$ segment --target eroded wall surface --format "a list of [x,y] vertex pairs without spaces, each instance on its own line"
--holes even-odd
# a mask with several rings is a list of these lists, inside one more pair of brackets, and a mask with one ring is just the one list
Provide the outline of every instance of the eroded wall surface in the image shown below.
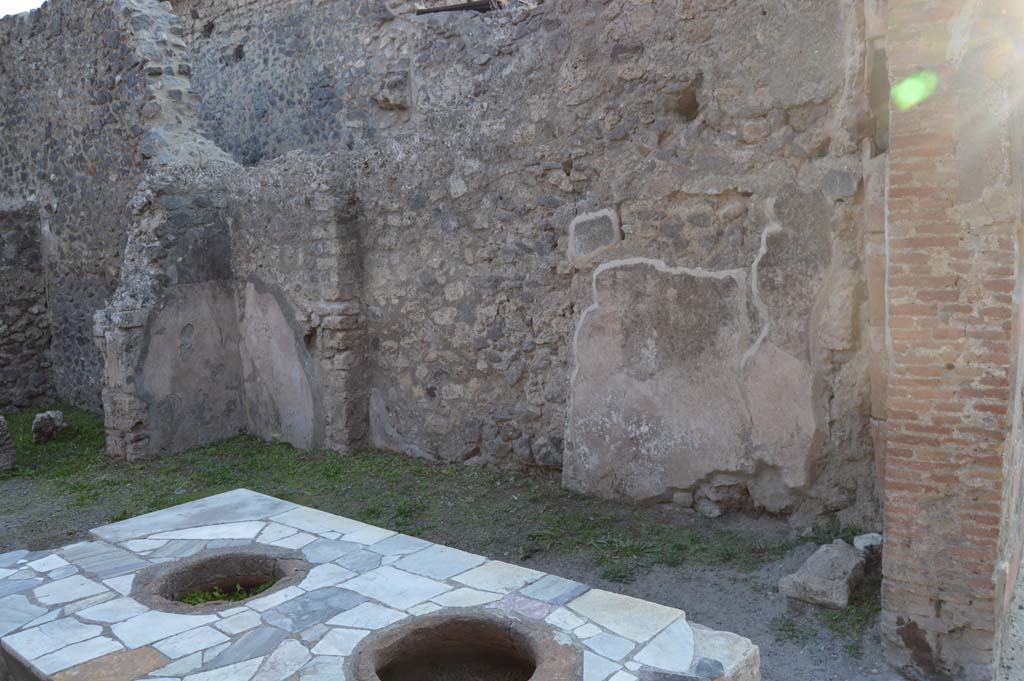
[[104,305],[116,285],[125,241],[126,205],[140,174],[138,149],[143,131],[141,110],[146,84],[138,53],[126,47],[130,29],[122,22],[113,3],[48,2],[36,12],[0,19],[0,202],[33,203],[48,226],[47,261],[52,365],[51,376],[57,394],[81,406],[99,409],[102,363],[92,340],[92,313]]
[[238,314],[231,261],[230,235],[221,197],[195,187],[187,178],[191,171],[171,170],[150,172],[132,199],[122,279],[108,306],[95,314],[95,339],[105,359],[103,392],[109,454],[131,460],[178,452],[201,443],[219,440],[243,432],[246,425],[242,388]]
[[186,164],[150,172],[132,203],[135,208],[125,256],[125,274],[109,308],[97,314],[97,337],[107,359],[106,397],[109,451],[132,460],[169,454],[245,432],[303,448],[326,447],[345,451],[364,444],[367,427],[359,272],[352,211],[343,180],[334,169],[284,159],[248,169],[221,157],[202,167]]
[[38,212],[33,205],[22,205],[7,211],[0,208],[0,289],[3,293],[0,303],[0,411],[21,409],[52,399],[54,393],[51,380],[50,339],[50,324],[47,312],[46,279],[43,258],[42,236]]
[[[301,151],[329,152],[328,163],[348,170],[358,203],[371,441],[418,456],[510,466],[563,467],[566,485],[595,493],[643,498],[705,496],[723,505],[751,503],[777,511],[849,509],[848,520],[870,522],[874,500],[870,433],[861,193],[861,142],[869,133],[859,3],[795,2],[762,7],[743,3],[558,2],[531,11],[410,17],[406,2],[305,3],[198,0],[176,3],[192,47],[192,79],[204,132],[244,164]],[[736,329],[735,346],[709,367],[664,335],[694,323],[689,308],[666,303],[666,291],[680,285],[676,269],[707,271],[683,287],[701,289],[725,278],[736,283],[730,299],[715,290],[692,293],[704,305],[729,307],[710,337]],[[737,401],[715,425],[687,409],[709,386],[702,375],[714,376],[712,400]],[[643,400],[594,401],[593,388],[627,382],[631,392],[663,395],[656,409]],[[602,325],[585,316],[603,290],[612,299],[630,300],[628,316],[601,309]],[[633,257],[658,261],[643,286],[629,275]],[[620,346],[617,363],[578,349],[603,343]],[[667,426],[638,439],[632,431],[654,418]],[[628,339],[601,335],[613,325],[634,324]],[[717,427],[724,436],[686,438]]]
[[240,330],[233,288],[226,282],[203,282],[179,285],[163,299],[159,312],[153,315],[147,327],[148,339],[141,371],[138,377],[141,394],[148,400],[150,412],[149,445],[151,454],[166,454],[238,435],[244,428],[243,389],[241,383]]
[[[722,274],[667,268],[661,261],[636,258],[595,272],[594,304],[585,311],[576,332],[571,418],[574,453],[562,472],[579,486],[604,490],[608,493],[642,499],[663,494],[667,480],[678,481],[683,489],[724,470],[740,470],[750,419],[744,400],[740,363],[750,336],[744,272]],[[659,300],[657,307],[647,307],[646,300]]]
[[344,451],[367,443],[367,398],[362,307],[362,255],[354,196],[347,182],[347,174],[324,160],[287,157],[252,168],[240,169],[226,177],[224,189],[229,203],[233,256],[241,328],[243,367],[249,428],[253,433],[280,438],[301,446],[323,446]]

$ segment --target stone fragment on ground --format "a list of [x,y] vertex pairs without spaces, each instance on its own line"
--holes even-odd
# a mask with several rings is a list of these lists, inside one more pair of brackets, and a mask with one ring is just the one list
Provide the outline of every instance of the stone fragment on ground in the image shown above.
[[33,421],[32,427],[33,439],[36,444],[43,444],[52,440],[62,431],[68,426],[62,412],[54,410],[41,413],[36,415]]
[[0,415],[0,471],[8,470],[14,467],[16,460],[16,450],[12,439],[10,436],[6,419]]
[[779,591],[790,598],[830,608],[842,608],[848,605],[851,592],[860,584],[864,577],[865,558],[861,552],[840,539],[830,544],[821,546],[794,574],[783,577],[779,582]]
[[854,538],[853,543],[854,548],[863,553],[874,551],[880,551],[883,544],[883,536],[878,533],[866,533],[858,536]]

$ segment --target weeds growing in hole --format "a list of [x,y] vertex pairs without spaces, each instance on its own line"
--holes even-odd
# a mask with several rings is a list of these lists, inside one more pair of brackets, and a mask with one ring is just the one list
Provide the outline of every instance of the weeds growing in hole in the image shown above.
[[270,581],[253,587],[246,588],[237,583],[234,589],[224,592],[218,585],[206,590],[191,592],[178,599],[188,605],[197,606],[207,603],[220,601],[233,602],[242,601],[259,594],[272,587],[275,581]]

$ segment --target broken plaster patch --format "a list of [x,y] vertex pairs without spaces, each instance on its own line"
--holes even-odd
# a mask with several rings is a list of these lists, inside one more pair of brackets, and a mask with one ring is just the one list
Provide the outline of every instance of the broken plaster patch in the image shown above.
[[[742,402],[739,360],[748,337],[746,269],[711,271],[697,268],[671,267],[660,260],[635,257],[603,263],[595,269],[592,279],[593,302],[582,314],[573,339],[568,441],[574,445],[567,450],[562,481],[591,492],[626,494],[635,498],[648,498],[663,492],[668,480],[686,487],[716,470],[734,471],[744,467],[738,455],[745,449],[737,434],[749,427],[749,417],[735,407]],[[629,269],[623,276],[647,280],[643,287],[635,282],[620,285],[603,281],[606,272]],[[618,295],[617,290],[645,290],[640,298]],[[714,460],[694,452],[713,452]],[[651,326],[637,320],[651,318]]]
[[[673,275],[686,275],[702,278],[724,279],[729,278],[734,279],[741,289],[744,285],[745,271],[741,269],[714,271],[699,268],[671,267],[661,260],[637,256],[609,261],[601,264],[593,272],[591,281],[592,299],[592,304],[583,311],[575,329],[572,346],[573,366],[570,385],[575,384],[579,369],[579,342],[588,317],[597,311],[601,307],[598,285],[598,281],[602,274],[614,269],[642,265],[650,266],[660,272]],[[572,392],[570,389],[570,414],[571,412],[571,396]],[[761,247],[766,250],[766,244]],[[763,332],[767,336],[767,329]]]

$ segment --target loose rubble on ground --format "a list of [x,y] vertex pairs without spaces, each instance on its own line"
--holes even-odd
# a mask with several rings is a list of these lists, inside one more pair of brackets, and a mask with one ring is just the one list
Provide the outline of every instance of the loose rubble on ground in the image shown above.
[[856,536],[853,547],[841,538],[822,546],[806,560],[796,573],[785,576],[779,581],[779,591],[790,598],[829,608],[843,608],[849,605],[851,596],[864,580],[868,554],[882,549],[882,535],[875,533]]
[[33,439],[36,444],[44,444],[51,441],[62,431],[67,427],[67,424],[63,412],[54,410],[41,413],[34,418],[32,426]]

